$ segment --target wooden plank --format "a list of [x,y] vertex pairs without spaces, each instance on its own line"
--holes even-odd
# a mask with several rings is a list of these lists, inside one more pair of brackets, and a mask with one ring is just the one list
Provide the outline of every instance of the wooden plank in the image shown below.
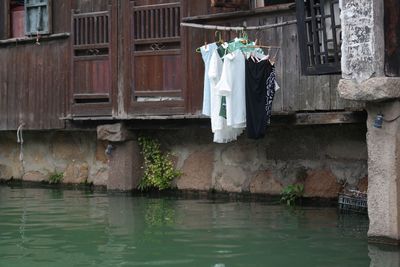
[[328,112],[324,113],[298,113],[294,116],[296,116],[296,120],[295,125],[314,125],[331,124],[354,123],[360,123],[365,122],[367,117],[366,113],[360,112],[362,113],[352,112]]
[[399,16],[400,8],[400,0],[384,0],[384,16],[385,38],[385,75],[390,76],[396,77],[400,76],[400,45],[400,20]]
[[[295,25],[291,25],[277,30],[282,31],[281,40],[281,50],[278,56],[281,57],[277,59],[278,67],[280,63],[281,68],[277,70],[277,77],[282,79],[281,84],[281,89],[282,99],[281,106],[280,110],[288,112],[296,110],[297,104],[297,98],[300,97],[296,92],[297,92],[299,88],[300,78],[300,64],[299,55],[298,40],[297,29]],[[293,19],[293,15],[285,15],[279,20],[281,21],[289,19]],[[277,99],[278,101],[276,101],[279,105],[279,92],[278,90]],[[276,111],[279,109],[275,109]]]
[[9,22],[10,24],[10,20],[9,13],[10,15],[9,6],[10,8],[9,0],[2,0],[0,4],[0,39],[5,39],[9,38],[10,34],[9,31],[10,27]]
[[6,65],[8,61],[8,55],[7,51],[4,49],[0,51],[0,56],[3,60],[0,61],[0,130],[6,130],[7,128],[8,109],[7,96],[8,81],[7,78],[7,70]]
[[322,75],[320,76],[316,76],[316,79],[314,79],[314,85],[313,83],[314,91],[314,97],[312,106],[313,110],[330,110],[331,89],[330,84],[330,76],[328,75]]

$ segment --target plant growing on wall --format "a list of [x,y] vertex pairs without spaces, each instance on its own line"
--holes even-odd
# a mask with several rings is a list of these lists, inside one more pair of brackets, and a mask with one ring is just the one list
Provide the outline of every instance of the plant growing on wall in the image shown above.
[[139,137],[139,144],[141,148],[141,152],[144,158],[144,174],[142,179],[138,186],[139,190],[145,190],[151,188],[155,188],[161,190],[171,188],[171,181],[181,175],[181,172],[175,169],[174,165],[170,158],[170,154],[163,154],[161,151],[159,142],[153,139],[145,137]]
[[304,193],[304,185],[302,184],[292,184],[287,186],[282,190],[281,195],[281,202],[286,203],[286,205],[291,206],[295,205],[296,200],[302,197]]
[[58,172],[56,171],[50,174],[48,182],[51,184],[56,184],[60,183],[63,179],[63,174],[62,172]]

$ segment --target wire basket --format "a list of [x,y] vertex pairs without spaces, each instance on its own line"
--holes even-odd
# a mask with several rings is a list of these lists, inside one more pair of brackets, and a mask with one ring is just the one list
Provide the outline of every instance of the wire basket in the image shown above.
[[359,191],[355,191],[353,190],[348,192],[339,194],[338,199],[339,209],[342,210],[347,211],[351,211],[363,213],[367,213],[367,194]]

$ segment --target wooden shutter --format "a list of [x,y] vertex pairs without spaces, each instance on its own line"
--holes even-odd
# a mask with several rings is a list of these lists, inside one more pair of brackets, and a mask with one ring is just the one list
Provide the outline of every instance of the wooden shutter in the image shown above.
[[182,94],[183,88],[181,38],[181,31],[180,27],[181,15],[181,6],[180,2],[171,2],[161,4],[136,6],[132,4],[131,15],[131,40],[133,44],[132,49],[131,65],[132,69],[132,90],[134,109],[133,113],[143,114],[143,108],[148,113],[152,114],[169,113],[179,113],[183,112],[183,101]]
[[72,90],[73,94],[72,115],[77,116],[102,116],[111,115],[112,78],[111,73],[111,12],[109,11],[96,12],[76,14],[72,14],[72,31],[73,35],[72,54]]
[[51,6],[52,0],[25,0],[25,12],[26,16],[25,23],[25,35],[47,34],[51,34],[51,25],[52,17]]

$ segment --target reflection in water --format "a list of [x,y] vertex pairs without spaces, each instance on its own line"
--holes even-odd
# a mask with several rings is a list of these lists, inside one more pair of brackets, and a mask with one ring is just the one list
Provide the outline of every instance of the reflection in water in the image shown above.
[[259,202],[221,202],[205,200],[193,200],[161,199],[92,193],[71,190],[31,189],[0,187],[0,266],[168,266],[195,266],[218,267],[245,266],[379,266],[399,266],[399,250],[391,251],[367,244],[366,235],[369,223],[365,216],[354,214],[338,214],[335,208],[300,208],[292,210],[282,206]]
[[383,245],[375,245],[372,244],[368,245],[369,254],[368,254],[371,260],[370,267],[399,267],[400,265],[400,249],[399,247]]

